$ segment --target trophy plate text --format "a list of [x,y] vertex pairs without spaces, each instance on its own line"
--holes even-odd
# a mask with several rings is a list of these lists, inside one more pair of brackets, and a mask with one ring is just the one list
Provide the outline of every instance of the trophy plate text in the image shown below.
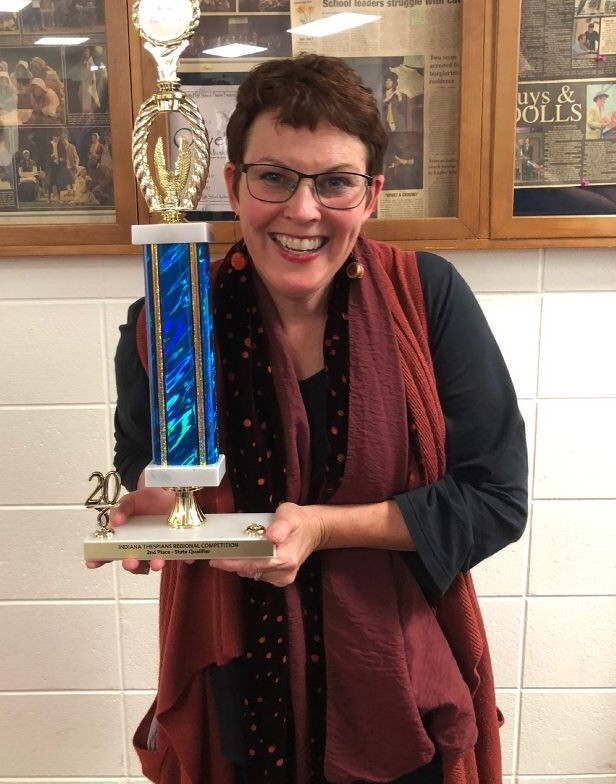
[[[265,558],[275,556],[275,545],[266,539],[263,534],[254,533],[255,528],[265,530],[273,518],[270,513],[250,514],[207,514],[206,523],[199,528],[177,529],[169,527],[164,516],[148,516],[134,517],[126,524],[113,529],[114,535],[105,539],[91,535],[84,540],[84,560],[117,560],[128,558],[147,560],[158,558],[173,560],[232,558]],[[253,532],[246,532],[249,526],[253,526]]]

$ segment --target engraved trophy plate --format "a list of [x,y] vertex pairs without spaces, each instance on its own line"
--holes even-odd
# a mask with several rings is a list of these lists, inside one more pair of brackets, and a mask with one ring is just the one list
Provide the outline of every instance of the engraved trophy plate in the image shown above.
[[84,541],[85,560],[115,560],[127,558],[146,560],[157,558],[176,560],[231,558],[268,558],[275,554],[275,548],[265,537],[265,531],[272,518],[271,514],[209,514],[203,527],[188,529],[170,529],[165,524],[165,519],[157,516],[143,516],[134,518],[128,523],[115,529],[112,538],[98,539],[94,533]]

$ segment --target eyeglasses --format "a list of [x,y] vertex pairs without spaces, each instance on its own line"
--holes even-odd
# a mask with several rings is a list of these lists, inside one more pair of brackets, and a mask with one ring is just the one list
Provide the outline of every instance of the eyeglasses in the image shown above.
[[239,165],[241,172],[245,174],[249,193],[257,200],[272,203],[282,203],[288,201],[295,192],[302,178],[312,180],[314,184],[314,192],[320,204],[330,209],[345,210],[352,209],[360,204],[367,190],[373,183],[372,176],[352,172],[336,171],[313,174],[306,174],[287,167],[268,164],[244,164]]

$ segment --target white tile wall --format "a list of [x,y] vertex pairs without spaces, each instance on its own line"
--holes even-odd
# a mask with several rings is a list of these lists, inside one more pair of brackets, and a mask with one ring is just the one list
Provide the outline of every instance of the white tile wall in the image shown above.
[[596,398],[613,397],[616,393],[616,363],[610,360],[611,349],[607,338],[616,334],[616,293],[596,292],[582,295],[570,293],[545,295],[542,312],[541,357],[538,392],[541,398],[575,397],[580,398]]
[[[535,597],[528,599],[523,680],[523,686],[527,688],[548,687],[566,688],[572,684],[579,688],[589,687],[616,686],[616,623],[616,597],[595,596],[591,597],[570,596],[566,597]],[[554,665],[547,673],[544,665],[552,657],[558,658]]]
[[[1,776],[7,781],[13,781],[18,777],[41,777],[45,780],[54,777],[76,777],[119,776],[124,775],[126,764],[125,739],[126,730],[123,718],[123,698],[121,693],[89,692],[67,692],[52,693],[16,692],[0,695],[0,735],[2,739],[2,752]],[[79,650],[75,654],[80,657],[88,654]],[[101,646],[106,642],[104,636],[100,641]]]
[[[0,432],[2,436],[2,448],[0,456],[0,504],[19,505],[80,504],[92,489],[88,485],[88,477],[93,469],[107,465],[110,452],[110,440],[108,416],[105,407],[49,407],[24,405],[19,407],[0,407]],[[58,372],[65,373],[67,361],[66,357],[59,364]],[[34,376],[28,383],[45,383],[44,377],[35,381]]]
[[[62,507],[23,507],[0,509],[0,603],[12,600],[23,601],[52,601],[75,599],[113,599],[116,595],[114,579],[115,569],[111,567],[93,572],[84,570],[81,541],[85,535],[96,528],[96,517],[94,512],[85,515],[82,509]],[[82,482],[85,490],[81,492],[81,501],[87,496],[87,484]],[[25,494],[25,483],[23,479],[21,485]]]
[[489,641],[499,652],[499,656],[494,658],[493,665],[496,688],[516,688],[520,681],[521,646],[523,621],[524,617],[524,605],[522,597],[481,598],[480,604]]
[[519,597],[523,595],[526,583],[527,567],[527,557],[529,541],[529,533],[528,529],[519,541],[500,551],[490,558],[477,565],[473,571],[473,577],[476,590],[480,596],[494,596],[505,597],[510,596]]
[[538,499],[609,499],[615,496],[616,468],[616,397],[610,398],[576,398],[540,399],[537,408],[537,426],[535,454],[534,497]]
[[584,777],[558,776],[550,776],[550,778],[530,776],[519,776],[517,780],[519,784],[616,784],[616,776],[612,775],[599,775],[595,776]]
[[537,379],[539,335],[541,312],[541,302],[536,295],[519,294],[515,296],[503,294],[479,294],[478,299],[494,334],[506,359],[508,368],[519,397],[527,399],[534,398],[537,388]]
[[[125,691],[125,701],[126,719],[128,730],[125,740],[126,746],[128,763],[127,768],[129,776],[138,777],[142,774],[138,757],[132,746],[132,738],[142,719],[148,711],[154,701],[155,695],[155,691]],[[157,681],[153,680],[151,685],[155,687]]]
[[[101,335],[102,307],[95,302],[79,304],[74,302],[69,309],[60,301],[14,301],[0,304],[0,333],[3,337],[0,347],[0,365],[11,372],[6,373],[0,391],[0,405],[47,405],[51,403],[71,405],[101,403],[106,399],[103,378]],[[71,372],[68,384],[66,372],[59,372],[58,357],[70,358],[70,362],[78,372]],[[33,378],[46,379],[44,384],[30,384]],[[80,337],[80,342],[75,341],[76,331]]]
[[503,773],[505,775],[511,775],[515,770],[515,753],[518,728],[519,696],[514,690],[510,690],[496,689],[497,704],[504,717],[504,724],[501,730],[501,742]]
[[0,691],[58,691],[119,690],[121,686],[120,673],[117,658],[109,655],[109,647],[105,642],[116,638],[116,608],[113,602],[71,602],[10,603],[0,606],[0,626],[3,630],[3,642],[0,654]]
[[[113,353],[127,305],[143,292],[140,258],[89,258],[0,260],[0,436],[0,754],[0,784],[92,784],[144,784],[130,738],[152,700],[156,684],[158,575],[132,576],[113,565],[93,572],[83,568],[80,539],[94,527],[94,514],[83,509],[90,471],[108,469],[112,457]],[[616,327],[616,257],[613,251],[551,250],[447,253],[474,289],[499,342],[516,385],[528,431],[533,518],[522,540],[474,569],[491,644],[499,704],[507,719],[502,731],[505,784],[616,784],[616,662],[614,657],[616,617],[616,377],[613,344]]]
[[[543,775],[550,774],[604,774],[613,773],[616,756],[616,739],[613,720],[616,713],[616,690],[583,690],[571,689],[546,691],[542,689],[523,691],[521,706],[521,726],[519,764],[518,771],[523,774]],[[553,651],[551,662],[553,666],[558,666],[559,651]]]
[[125,688],[135,690],[151,688],[157,684],[158,646],[158,634],[157,630],[158,608],[156,601],[147,600],[135,602],[122,601],[120,607],[121,639],[123,654],[123,679]]
[[613,595],[616,591],[616,525],[616,500],[611,500],[534,501],[532,520],[533,545],[530,560],[529,591],[530,595]]

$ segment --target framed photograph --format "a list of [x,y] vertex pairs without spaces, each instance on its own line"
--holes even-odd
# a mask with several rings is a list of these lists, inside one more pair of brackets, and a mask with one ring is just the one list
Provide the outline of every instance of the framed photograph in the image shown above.
[[129,63],[129,22],[127,6],[121,2],[122,14],[111,0],[84,0],[83,4],[59,0],[44,0],[28,4],[18,13],[2,13],[0,56],[0,216],[3,238],[0,254],[14,256],[38,252],[91,253],[124,252],[130,248],[130,226],[137,221],[137,197],[130,152],[133,110]]

